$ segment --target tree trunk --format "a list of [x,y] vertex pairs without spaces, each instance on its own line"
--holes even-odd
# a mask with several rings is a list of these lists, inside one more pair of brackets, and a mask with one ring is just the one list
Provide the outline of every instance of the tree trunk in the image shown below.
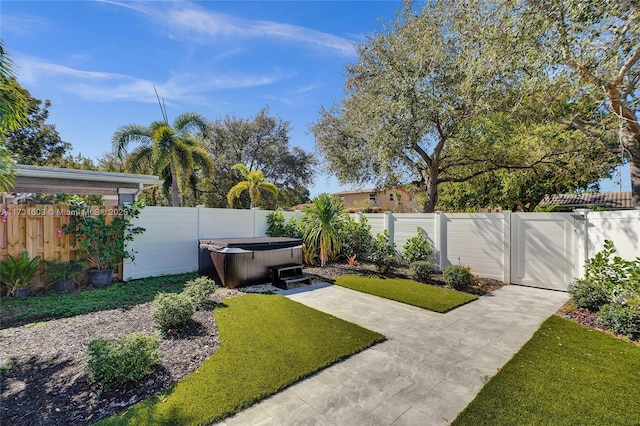
[[427,197],[425,202],[423,206],[423,213],[433,213],[435,209],[437,203],[438,197],[438,191],[437,176],[434,176],[432,172],[430,175],[426,177],[426,181],[425,185],[426,187]]
[[631,179],[631,183],[632,195],[633,201],[636,207],[640,207],[640,159],[635,156],[631,156],[629,160]]
[[605,86],[605,91],[610,104],[611,109],[621,121],[620,136],[623,145],[627,153],[626,157],[629,159],[630,168],[632,195],[635,206],[640,206],[640,125],[634,111],[628,104],[624,102],[624,98],[620,94],[618,88],[618,83],[610,83]]
[[179,194],[177,178],[177,174],[175,168],[173,157],[170,162],[170,167],[172,182],[172,206],[174,207],[178,207],[179,205]]

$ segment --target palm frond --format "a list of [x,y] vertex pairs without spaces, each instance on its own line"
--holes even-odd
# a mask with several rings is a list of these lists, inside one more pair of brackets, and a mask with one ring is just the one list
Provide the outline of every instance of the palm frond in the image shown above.
[[233,165],[231,169],[234,170],[238,170],[241,174],[244,179],[248,179],[248,175],[249,175],[251,171],[250,170],[247,166],[241,163],[237,163]]
[[193,148],[192,149],[193,162],[199,166],[203,174],[207,177],[213,176],[215,167],[212,159],[208,152],[200,146]]
[[233,207],[233,201],[239,197],[242,193],[243,192],[248,189],[248,182],[244,181],[238,183],[230,189],[227,195],[227,200],[230,207]]
[[122,158],[126,150],[127,146],[131,143],[138,143],[142,145],[151,145],[153,138],[153,134],[149,128],[145,126],[134,124],[129,124],[120,127],[114,133],[112,137],[112,148],[118,158]]
[[172,150],[176,139],[175,136],[175,132],[170,126],[162,125],[155,129],[153,133],[153,143],[154,151],[165,153],[170,153]]
[[172,150],[172,155],[174,159],[175,164],[181,168],[181,169],[190,171],[193,167],[194,162],[192,152],[192,148],[190,147],[181,140],[176,140],[173,145]]
[[173,127],[178,133],[185,134],[192,134],[190,135],[198,134],[203,138],[207,138],[209,135],[209,129],[210,123],[205,117],[198,113],[192,112],[188,112],[179,115],[174,121]]
[[258,183],[259,188],[267,191],[271,193],[275,196],[279,195],[278,194],[278,189],[276,185],[270,182],[265,181]]
[[128,168],[131,172],[136,173],[156,173],[155,166],[151,160],[153,155],[153,148],[148,145],[141,145],[129,154]]

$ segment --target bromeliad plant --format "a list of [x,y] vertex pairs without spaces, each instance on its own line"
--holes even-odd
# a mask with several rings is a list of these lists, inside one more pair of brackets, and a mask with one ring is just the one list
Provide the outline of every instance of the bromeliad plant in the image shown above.
[[136,202],[123,208],[123,215],[114,218],[111,223],[107,223],[107,214],[103,212],[96,216],[91,216],[85,213],[81,206],[74,206],[73,213],[69,224],[63,226],[63,231],[75,237],[74,247],[79,253],[79,257],[98,270],[112,269],[124,260],[129,259],[133,261],[136,253],[127,249],[127,243],[133,240],[135,236],[143,233],[146,229],[132,224],[132,220],[138,217],[144,205],[142,202]]
[[38,271],[41,263],[40,255],[30,259],[26,250],[24,251],[21,257],[15,257],[8,255],[7,261],[0,261],[0,276],[2,284],[7,288],[7,294],[14,295],[17,289],[29,287],[29,283]]

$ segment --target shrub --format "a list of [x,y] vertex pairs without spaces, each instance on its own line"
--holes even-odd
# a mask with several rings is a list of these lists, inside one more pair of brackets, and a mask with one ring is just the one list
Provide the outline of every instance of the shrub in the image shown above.
[[577,279],[575,282],[570,284],[568,288],[573,303],[576,307],[588,310],[592,312],[597,312],[601,307],[609,302],[609,296],[606,288],[600,282],[584,279]]
[[383,234],[378,234],[373,242],[372,248],[368,258],[371,262],[375,264],[379,271],[386,273],[391,271],[400,265],[400,256],[396,248],[395,243],[390,243],[389,235],[386,229]]
[[216,282],[207,277],[202,276],[189,281],[185,285],[185,287],[182,293],[191,300],[196,310],[200,309],[206,303],[209,298],[215,291],[217,287]]
[[461,291],[464,291],[468,289],[473,286],[474,282],[473,277],[471,273],[467,267],[460,265],[450,265],[443,268],[443,277],[447,285],[448,285],[454,289]]
[[152,371],[152,366],[161,360],[158,351],[160,340],[157,336],[140,333],[132,333],[113,339],[99,339],[89,342],[87,367],[90,383],[98,383],[100,390],[105,390],[113,386],[118,386],[130,381],[141,379]]
[[186,294],[164,293],[159,293],[155,298],[152,305],[151,314],[156,321],[159,328],[164,332],[172,329],[176,329],[184,326],[191,322],[195,309],[194,303]]
[[267,218],[267,228],[266,235],[272,237],[279,237],[284,235],[285,224],[285,220],[284,215],[281,211],[276,211],[268,213]]
[[605,304],[600,308],[598,316],[597,322],[608,327],[615,332],[626,336],[632,339],[636,339],[640,338],[640,311],[630,307],[617,304]]
[[12,295],[20,288],[28,288],[31,280],[39,270],[41,262],[40,255],[30,259],[27,251],[24,251],[20,257],[12,257],[11,255],[7,255],[7,262],[0,261],[0,275],[2,285],[6,287],[8,295]]
[[296,219],[292,216],[286,224],[283,212],[279,211],[274,212],[270,212],[267,216],[267,228],[266,235],[272,237],[278,237],[301,238],[302,232]]
[[603,249],[585,262],[585,272],[584,279],[602,285],[607,291],[610,296],[611,301],[618,301],[621,303],[625,300],[631,298],[640,297],[640,258],[630,261],[614,255],[616,252],[613,242],[609,240],[605,240]]
[[299,222],[293,217],[291,217],[287,223],[284,228],[284,235],[285,237],[294,238],[302,238],[302,230],[301,230]]
[[416,236],[408,239],[403,248],[403,258],[406,263],[410,265],[416,261],[431,261],[432,259],[433,252],[428,241],[424,235],[424,231],[418,226]]
[[362,216],[358,222],[349,218],[345,231],[345,236],[342,251],[345,256],[353,261],[357,258],[365,258],[370,252],[373,245],[374,239],[370,232],[371,228],[365,216]]
[[435,266],[432,261],[426,260],[418,260],[411,263],[409,267],[410,270],[409,273],[410,278],[417,281],[426,282],[435,271]]

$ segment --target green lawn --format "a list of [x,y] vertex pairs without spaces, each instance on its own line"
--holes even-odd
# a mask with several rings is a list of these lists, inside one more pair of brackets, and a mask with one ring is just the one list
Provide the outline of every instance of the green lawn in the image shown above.
[[173,388],[134,406],[123,413],[104,420],[99,424],[110,425],[178,425],[206,424],[238,411],[320,369],[383,340],[384,336],[307,307],[278,295],[247,295],[224,300],[224,305],[216,306],[214,313],[222,344],[218,351],[197,370],[177,383]]
[[640,425],[640,347],[589,328],[552,315],[539,329],[530,340],[482,390],[453,423],[454,426],[479,425],[501,426],[506,425]]
[[459,306],[477,299],[477,296],[457,291],[429,285],[405,279],[398,279],[369,277],[358,275],[343,275],[336,279],[335,284],[344,287],[366,293],[441,313],[449,311]]
[[42,321],[111,309],[126,308],[147,302],[152,301],[158,292],[180,292],[187,281],[197,277],[197,273],[183,274],[134,280],[123,283],[117,283],[101,290],[90,290],[73,293],[59,293],[52,291],[45,295],[34,295],[24,298],[15,299],[10,297],[0,298],[0,313],[3,327],[23,325],[31,322]]

